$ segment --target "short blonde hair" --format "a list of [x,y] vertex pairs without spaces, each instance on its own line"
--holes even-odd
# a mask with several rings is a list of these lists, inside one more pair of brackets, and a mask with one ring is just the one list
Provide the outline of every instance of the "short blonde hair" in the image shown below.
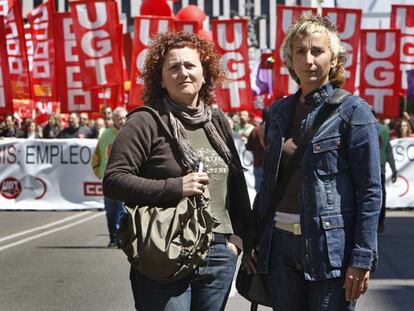
[[331,83],[337,86],[341,86],[344,82],[346,73],[345,67],[346,59],[346,51],[340,40],[337,28],[327,16],[322,17],[318,14],[314,15],[310,12],[304,12],[295,24],[290,27],[282,43],[282,57],[284,63],[288,69],[291,76],[299,85],[300,81],[293,69],[292,54],[292,47],[294,39],[299,36],[308,36],[316,32],[322,33],[326,33],[329,41],[329,46],[333,59],[337,59],[337,65],[333,68],[331,70],[329,74],[329,79]]

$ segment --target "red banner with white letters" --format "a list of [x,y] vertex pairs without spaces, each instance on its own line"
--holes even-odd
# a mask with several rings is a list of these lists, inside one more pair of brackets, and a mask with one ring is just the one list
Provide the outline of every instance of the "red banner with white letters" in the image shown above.
[[196,21],[184,21],[174,20],[174,28],[176,32],[182,32],[180,31],[191,33],[198,33],[200,29],[199,27],[199,23]]
[[9,74],[8,59],[6,48],[6,43],[4,39],[6,35],[5,30],[4,24],[4,20],[3,16],[0,16],[0,114],[9,114],[13,113],[13,104],[11,94],[11,90]]
[[358,53],[360,40],[361,26],[362,10],[356,9],[330,8],[323,8],[322,13],[323,16],[328,16],[338,28],[339,35],[342,44],[346,50],[347,54],[347,61],[345,66],[346,72],[346,81],[342,87],[352,93],[355,93],[356,83],[356,73],[358,58]]
[[0,15],[4,15],[4,22],[6,34],[6,47],[8,55],[9,67],[9,74],[11,86],[12,98],[15,99],[22,99],[24,100],[31,99],[31,88],[26,49],[23,26],[23,18],[22,18],[20,2],[17,0],[0,0]]
[[285,65],[283,64],[282,55],[282,50],[281,48],[283,40],[291,25],[297,21],[303,12],[307,11],[311,11],[316,14],[316,8],[306,7],[277,5],[277,13],[276,36],[276,43],[274,59],[275,59],[274,66],[273,93],[276,98],[292,94],[296,92],[298,88],[298,84],[290,77],[289,72]]
[[401,30],[400,49],[400,59],[401,81],[403,89],[407,89],[407,71],[414,69],[414,5],[392,5],[391,12],[391,28],[395,28]]
[[249,110],[254,110],[251,85],[248,52],[247,20],[243,19],[221,19],[211,21],[213,40],[215,44],[217,52],[221,55],[221,59],[226,76],[226,80],[224,84],[216,89],[217,104],[225,111],[234,111]]
[[55,61],[55,55],[54,32],[55,25],[54,20],[54,0],[50,0],[38,6],[27,14],[27,18],[31,26],[33,50],[33,61],[31,73],[32,80],[33,100],[45,102],[50,101],[56,101]]
[[368,101],[368,103],[374,107],[378,116],[384,118],[391,118],[399,116],[399,104],[398,97],[400,90],[400,74],[399,70],[400,56],[400,30],[383,30],[373,29],[371,30],[362,30],[361,37],[360,86],[360,96]]
[[122,84],[122,61],[120,56],[121,44],[121,39],[119,35],[119,19],[117,5],[116,1],[78,1],[74,2],[70,2],[70,9],[73,20],[73,26],[79,55],[82,74],[83,87],[86,89],[100,88],[114,86]]
[[88,91],[83,89],[83,84],[79,56],[73,28],[73,20],[70,13],[55,13],[56,61],[56,68],[59,73],[56,77],[57,81],[57,91],[58,99],[61,104],[61,113],[67,113],[82,111],[87,112],[99,111],[99,104],[97,92]]
[[172,18],[165,17],[145,16],[136,16],[134,22],[134,36],[132,49],[131,66],[131,87],[129,99],[128,110],[130,110],[138,106],[142,105],[141,98],[141,94],[143,87],[143,82],[141,77],[148,46],[149,46],[150,39],[158,33],[173,31],[174,24]]
[[30,23],[29,25],[28,23],[24,25],[24,33],[26,45],[27,56],[28,62],[28,66],[30,74],[31,76],[33,61],[33,56],[34,50],[33,46],[32,33]]

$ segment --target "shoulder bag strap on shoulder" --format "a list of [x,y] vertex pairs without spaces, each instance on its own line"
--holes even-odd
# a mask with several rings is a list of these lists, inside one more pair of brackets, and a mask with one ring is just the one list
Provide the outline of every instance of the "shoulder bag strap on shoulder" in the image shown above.
[[173,136],[169,127],[162,118],[157,110],[151,107],[147,106],[142,106],[138,108],[135,110],[140,111],[146,111],[152,114],[155,120],[159,121],[158,122],[163,128],[168,135],[169,136],[172,138],[173,138]]

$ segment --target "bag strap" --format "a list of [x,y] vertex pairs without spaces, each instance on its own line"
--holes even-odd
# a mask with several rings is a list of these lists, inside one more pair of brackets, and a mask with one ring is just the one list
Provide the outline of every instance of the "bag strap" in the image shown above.
[[161,125],[170,138],[171,138],[175,141],[173,136],[169,127],[162,118],[157,110],[151,107],[147,106],[143,106],[136,108],[135,111],[146,111],[150,113],[154,118],[154,119],[158,121]]
[[284,170],[285,173],[279,183],[277,183],[275,189],[272,189],[272,195],[273,203],[267,210],[263,217],[262,216],[258,227],[258,231],[255,238],[256,241],[259,241],[266,227],[267,220],[274,215],[280,202],[283,198],[286,189],[291,178],[294,174],[299,165],[308,146],[317,131],[329,117],[351,94],[344,89],[338,88],[330,95],[327,102],[318,113],[314,122],[310,128],[305,133],[299,142],[295,151],[287,166]]

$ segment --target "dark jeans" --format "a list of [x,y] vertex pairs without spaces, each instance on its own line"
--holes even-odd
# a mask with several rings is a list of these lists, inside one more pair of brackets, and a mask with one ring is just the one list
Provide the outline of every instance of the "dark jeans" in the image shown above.
[[159,284],[150,280],[131,267],[130,277],[135,303],[136,310],[143,311],[188,311],[192,310],[201,311],[205,310],[214,311],[224,310],[229,295],[236,266],[237,256],[226,244],[213,244],[210,248],[208,254],[198,269],[191,275],[185,279],[167,284]]
[[124,207],[124,203],[110,199],[111,198],[104,197],[104,203],[106,214],[108,229],[109,231],[110,243],[117,243],[117,235],[120,225],[120,221],[123,216],[124,216],[125,212]]
[[386,179],[385,174],[381,174],[381,178],[382,194],[382,202],[380,214],[379,221],[379,225],[383,224],[385,219],[386,209],[386,194],[385,183]]
[[274,228],[269,265],[269,273],[263,276],[272,300],[273,309],[279,311],[339,311],[346,310],[351,311],[355,309],[355,304],[349,304],[345,299],[345,292],[343,288],[344,278],[337,278],[320,281],[307,281],[304,279],[303,258],[304,253],[301,245],[301,236],[293,234]]

